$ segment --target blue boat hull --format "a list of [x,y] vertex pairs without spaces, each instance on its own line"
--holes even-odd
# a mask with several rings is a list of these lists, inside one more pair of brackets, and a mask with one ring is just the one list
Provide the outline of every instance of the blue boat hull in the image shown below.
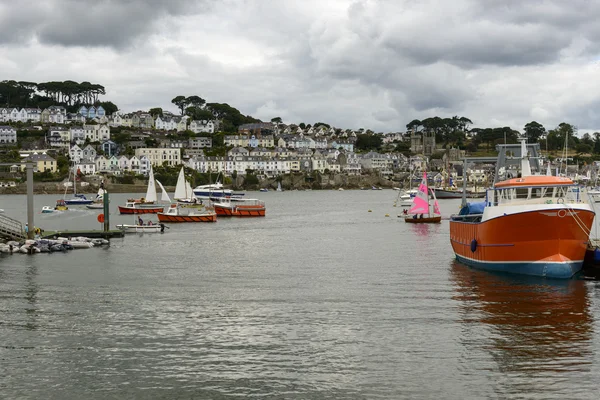
[[88,205],[93,203],[93,200],[65,200],[65,204],[70,205]]
[[498,272],[502,272],[559,279],[570,279],[583,268],[583,260],[579,261],[566,262],[562,263],[550,262],[531,262],[495,263],[483,262],[463,257],[457,254],[455,259],[464,264],[479,269]]

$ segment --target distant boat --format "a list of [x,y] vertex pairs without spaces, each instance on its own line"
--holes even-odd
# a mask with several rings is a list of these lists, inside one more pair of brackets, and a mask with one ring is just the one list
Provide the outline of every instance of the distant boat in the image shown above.
[[125,233],[163,233],[166,227],[162,222],[157,224],[146,225],[128,224],[124,224],[116,225],[116,227]]
[[56,210],[55,209],[49,206],[43,206],[42,209],[41,213],[52,213]]
[[217,222],[217,214],[213,211],[201,211],[195,208],[187,208],[177,204],[171,204],[167,211],[158,213],[157,215],[160,222],[173,222],[177,223],[182,222]]
[[266,212],[266,207],[264,202],[257,199],[245,199],[232,202],[228,199],[222,199],[214,202],[214,209],[217,216],[253,217],[264,217]]
[[269,191],[268,188],[260,188],[259,191],[262,192],[268,192]]
[[184,167],[181,168],[176,185],[175,193],[172,198],[179,203],[188,204],[196,204],[199,202],[194,193],[189,182],[185,178]]
[[148,184],[146,197],[138,200],[132,199],[128,199],[125,206],[118,206],[120,214],[155,214],[164,210],[163,206],[155,204],[157,200],[155,181],[152,167],[150,167]]
[[[77,194],[77,186],[76,182],[77,178],[77,174],[75,170],[74,171],[75,165],[73,165],[73,170],[74,170],[73,174],[74,178],[73,183],[73,197],[70,199],[64,199],[66,204],[69,205],[85,205],[90,204],[94,201],[91,199],[87,199],[85,195],[81,194]],[[66,193],[68,189],[68,186],[66,186],[65,192],[65,196],[66,198]]]

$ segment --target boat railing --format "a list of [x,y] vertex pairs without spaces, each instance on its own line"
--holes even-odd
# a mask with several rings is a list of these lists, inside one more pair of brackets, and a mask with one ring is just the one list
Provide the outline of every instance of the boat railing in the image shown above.
[[450,220],[454,221],[471,222],[480,222],[483,216],[482,212],[481,214],[468,214],[462,215],[458,214],[454,214],[450,216]]

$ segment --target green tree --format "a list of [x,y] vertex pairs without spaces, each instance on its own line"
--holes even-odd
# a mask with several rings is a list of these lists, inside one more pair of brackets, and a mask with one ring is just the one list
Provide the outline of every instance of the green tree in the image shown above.
[[535,121],[531,121],[524,126],[524,132],[529,142],[533,143],[537,143],[540,139],[546,135],[546,130],[543,125]]
[[206,104],[206,100],[196,95],[191,96],[187,97],[186,101],[186,105],[190,105],[195,107],[202,108]]
[[181,115],[184,115],[184,111],[187,105],[187,100],[185,96],[180,95],[178,96],[177,96],[171,100],[171,103],[175,104],[180,110],[181,111]]
[[271,122],[274,123],[282,123],[282,118],[280,117],[275,117],[271,119]]
[[159,107],[155,107],[157,108],[152,108],[149,110],[149,114],[153,116],[155,118],[159,116],[162,117],[163,115],[163,109]]
[[113,102],[107,101],[103,102],[97,103],[104,108],[106,115],[111,115],[117,112],[118,110],[118,108]]

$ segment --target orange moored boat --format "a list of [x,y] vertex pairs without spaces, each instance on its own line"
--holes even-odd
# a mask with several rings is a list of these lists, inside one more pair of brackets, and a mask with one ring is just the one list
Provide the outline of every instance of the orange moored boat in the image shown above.
[[[551,176],[530,176],[529,161],[523,157],[522,176],[496,183],[493,188],[488,190],[485,202],[464,205],[459,215],[452,216],[450,223],[450,240],[457,259],[462,263],[475,267],[490,270],[557,278],[570,278],[581,269],[595,213],[592,209],[587,194],[569,178]],[[522,154],[526,153],[523,139]]]
[[214,207],[215,213],[219,216],[251,217],[264,217],[266,213],[266,208],[264,202],[256,199],[240,199],[235,202],[232,202],[228,199],[221,199],[221,201],[214,203]]
[[166,213],[158,213],[157,216],[160,222],[169,222],[173,223],[182,222],[217,222],[217,214],[212,211],[199,212],[199,210],[192,208],[181,207],[180,205],[172,204],[168,209]]

